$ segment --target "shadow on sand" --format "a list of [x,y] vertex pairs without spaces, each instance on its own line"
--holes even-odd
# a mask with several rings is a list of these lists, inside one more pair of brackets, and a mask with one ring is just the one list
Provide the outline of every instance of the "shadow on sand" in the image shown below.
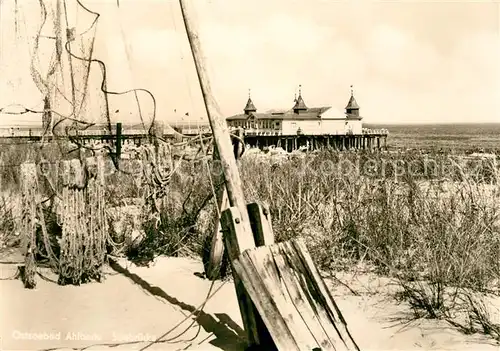
[[169,295],[159,287],[153,286],[136,274],[132,273],[115,261],[110,259],[109,264],[112,269],[128,278],[148,292],[153,295],[164,299],[168,302],[179,307],[184,310],[196,316],[195,321],[208,333],[212,333],[216,336],[215,340],[209,341],[212,345],[226,351],[245,350],[246,346],[245,335],[244,331],[226,314],[216,314],[218,321],[211,315],[201,311],[196,311],[196,307],[190,305],[180,301],[176,298]]

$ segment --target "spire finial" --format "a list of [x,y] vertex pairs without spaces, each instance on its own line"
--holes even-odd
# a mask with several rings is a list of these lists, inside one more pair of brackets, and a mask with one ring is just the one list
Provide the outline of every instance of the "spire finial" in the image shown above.
[[299,96],[301,96],[301,87],[302,87],[300,83],[299,85]]
[[251,112],[256,112],[257,110],[251,98],[251,89],[248,89],[248,99],[246,105],[244,109],[245,113],[247,114]]
[[350,88],[351,92],[351,96],[353,96],[353,86],[351,83]]

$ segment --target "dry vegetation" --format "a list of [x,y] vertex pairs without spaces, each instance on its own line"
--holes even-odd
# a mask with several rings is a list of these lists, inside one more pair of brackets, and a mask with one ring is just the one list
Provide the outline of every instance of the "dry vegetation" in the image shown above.
[[[393,278],[399,288],[394,297],[408,303],[414,311],[413,318],[443,318],[466,333],[482,332],[500,340],[499,311],[494,310],[489,301],[500,296],[500,171],[497,158],[470,158],[440,154],[402,153],[360,153],[328,151],[286,154],[273,150],[266,153],[249,149],[241,160],[240,167],[247,201],[259,201],[269,205],[278,242],[300,235],[306,236],[310,251],[320,269],[331,271],[364,269]],[[183,162],[170,179],[168,190],[157,216],[152,216],[145,204],[144,187],[136,176],[126,173],[135,167],[129,161],[121,163],[125,172],[108,172],[106,184],[108,214],[113,220],[110,229],[117,245],[108,249],[110,254],[124,255],[138,264],[148,264],[158,255],[197,255],[206,259],[209,241],[214,227],[215,208],[211,183],[217,176],[209,177],[205,160],[196,162]],[[13,245],[14,219],[10,206],[19,194],[15,167],[5,167],[2,172],[2,188],[10,190],[11,195],[1,203],[0,239],[3,245]],[[4,163],[19,162],[19,157],[8,151],[1,156]],[[132,207],[138,212],[135,221],[125,210]],[[34,160],[39,160],[36,155],[29,155]]]

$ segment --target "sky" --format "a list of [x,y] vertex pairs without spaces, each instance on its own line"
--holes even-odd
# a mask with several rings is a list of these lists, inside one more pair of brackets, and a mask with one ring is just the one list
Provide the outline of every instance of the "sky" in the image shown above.
[[[298,86],[302,85],[302,95],[308,107],[331,106],[341,116],[349,97],[352,84],[365,123],[435,123],[500,122],[500,1],[472,1],[278,0],[192,0],[189,9],[198,30],[214,95],[224,116],[241,113],[248,97],[249,88],[258,111],[280,108],[291,108]],[[157,118],[164,121],[185,120],[206,120],[206,114],[178,2],[170,0],[119,0],[119,8],[116,0],[81,0],[92,11],[100,13],[94,55],[107,64],[108,90],[124,91],[133,88],[147,88],[155,95],[157,102]],[[113,119],[129,122],[137,119],[134,96],[129,94],[111,100]],[[12,82],[7,84],[0,64],[0,105],[5,105],[16,96],[26,100],[28,95],[32,96],[31,105],[40,100],[35,93],[27,94],[25,88],[12,93]],[[151,115],[151,102],[145,94],[139,94],[143,113]],[[85,27],[94,17],[80,9],[77,24]],[[3,4],[12,0],[2,0]]]

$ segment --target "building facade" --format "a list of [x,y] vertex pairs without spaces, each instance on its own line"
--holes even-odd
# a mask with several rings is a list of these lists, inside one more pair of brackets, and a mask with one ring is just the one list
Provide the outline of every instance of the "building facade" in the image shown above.
[[307,108],[299,88],[299,95],[295,100],[295,104],[290,110],[274,111],[270,111],[262,113],[258,113],[250,95],[244,109],[244,113],[232,116],[227,118],[227,122],[230,129],[243,128],[246,135],[278,136],[311,135],[360,135],[363,133],[362,118],[359,113],[359,107],[354,96],[353,90],[351,88],[351,95],[347,105],[343,116],[335,115],[330,106],[316,107]]

